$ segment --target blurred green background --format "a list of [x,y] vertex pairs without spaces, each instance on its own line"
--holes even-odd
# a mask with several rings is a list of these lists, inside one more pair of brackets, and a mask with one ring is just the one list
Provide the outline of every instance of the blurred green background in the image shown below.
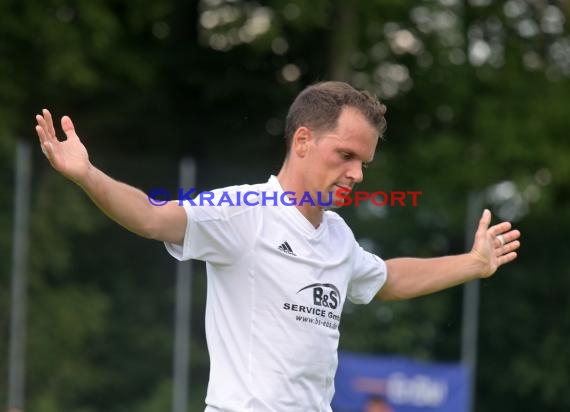
[[[57,118],[70,114],[94,164],[115,177],[147,191],[156,186],[176,191],[179,160],[192,155],[198,162],[198,189],[203,190],[234,184],[260,182],[277,173],[284,154],[282,126],[289,103],[304,86],[325,79],[344,80],[378,94],[388,108],[388,131],[361,187],[367,190],[422,190],[417,207],[349,207],[340,211],[364,245],[384,258],[462,253],[468,194],[508,181],[488,204],[494,212],[514,221],[524,235],[519,259],[482,283],[476,401],[478,411],[570,411],[570,270],[565,262],[570,221],[570,105],[570,1],[537,0],[335,0],[271,0],[258,2],[242,0],[99,0],[0,0],[0,366],[0,405],[6,405],[15,148],[17,139],[29,140],[34,147],[28,291],[26,410],[35,412],[168,411],[171,406],[175,264],[160,243],[140,239],[116,226],[95,208],[81,190],[54,172],[41,154],[34,132],[34,115],[47,106]],[[460,360],[462,288],[406,302],[346,306],[341,327],[341,349],[371,353],[396,354],[434,361]],[[204,265],[195,262],[193,279],[190,389],[190,411],[202,411],[209,369],[203,327],[205,292]]]

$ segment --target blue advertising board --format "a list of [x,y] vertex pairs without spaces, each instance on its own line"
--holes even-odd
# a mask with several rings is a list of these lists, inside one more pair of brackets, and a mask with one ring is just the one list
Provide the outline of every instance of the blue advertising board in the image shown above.
[[467,369],[460,364],[448,363],[435,363],[421,362],[399,357],[385,357],[339,352],[339,364],[335,380],[336,391],[332,406],[334,412],[364,412],[367,400],[377,396],[384,399],[389,403],[392,412],[467,412],[469,397],[469,378]]

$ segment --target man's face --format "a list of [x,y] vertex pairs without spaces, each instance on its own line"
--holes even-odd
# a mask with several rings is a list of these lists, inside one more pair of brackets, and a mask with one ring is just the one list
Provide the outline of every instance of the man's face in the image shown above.
[[310,141],[305,160],[304,187],[316,199],[317,194],[321,193],[321,202],[327,203],[330,199],[329,192],[333,192],[333,207],[338,199],[336,192],[340,189],[352,190],[355,185],[363,180],[363,169],[373,159],[378,139],[378,132],[356,108],[346,107],[341,111],[336,129],[324,132],[312,132],[313,137]]

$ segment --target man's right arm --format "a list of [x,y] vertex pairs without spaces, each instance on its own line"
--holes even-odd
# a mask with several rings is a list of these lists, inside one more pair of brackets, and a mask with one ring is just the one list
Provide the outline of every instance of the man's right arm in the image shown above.
[[54,168],[81,187],[104,213],[119,224],[132,232],[144,237],[182,245],[186,228],[187,218],[184,208],[178,205],[177,201],[170,202],[163,206],[155,206],[150,203],[146,194],[133,187],[115,180],[96,168],[90,163],[87,152],[76,133],[71,119],[65,115],[60,122],[67,137],[66,141],[59,141],[56,136],[51,115],[48,110],[43,110],[41,115],[36,116],[37,123],[36,131],[40,140],[42,150]]

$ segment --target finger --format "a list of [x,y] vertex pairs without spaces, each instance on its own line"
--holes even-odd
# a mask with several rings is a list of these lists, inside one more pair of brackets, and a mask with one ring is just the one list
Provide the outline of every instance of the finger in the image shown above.
[[502,256],[498,257],[498,265],[500,266],[511,262],[517,258],[517,253],[515,252],[511,252]]
[[513,241],[501,247],[496,249],[496,256],[499,257],[508,254],[517,250],[520,246],[520,242],[518,241]]
[[53,157],[53,147],[50,142],[46,142],[43,146],[42,144],[42,151],[48,160],[52,161]]
[[507,243],[511,242],[520,238],[521,234],[519,230],[513,230],[506,233],[502,234],[503,238],[505,241],[505,243]]
[[41,149],[45,156],[50,160],[51,160],[52,149],[52,145],[51,144],[46,138],[44,129],[40,126],[36,126],[36,131],[38,135],[39,136]]
[[490,233],[495,236],[503,234],[511,229],[512,226],[510,222],[503,222],[489,228],[489,233]]
[[485,209],[479,222],[478,231],[487,231],[488,228],[491,221],[491,212],[487,209]]
[[[42,146],[43,147],[47,142],[47,138],[45,135],[44,129],[38,124],[35,128],[35,129],[40,141],[40,143]],[[39,115],[36,117],[40,117]]]
[[46,122],[45,118],[41,115],[37,115],[36,118],[38,125],[42,128],[44,137],[46,142],[51,141],[57,141],[57,138],[49,132],[49,127]]
[[500,248],[504,246],[507,242],[504,237],[505,236],[500,235],[496,235],[494,239],[494,244],[496,248]]
[[75,139],[79,140],[79,139],[75,131],[73,123],[70,118],[69,116],[63,116],[61,120],[61,125],[68,139]]
[[495,237],[495,245],[497,246],[501,246],[501,244],[499,240],[499,236],[502,236],[505,245],[516,240],[520,238],[520,231],[516,230],[513,230],[506,233],[503,233]]
[[56,137],[56,133],[54,128],[53,121],[51,114],[48,109],[43,109],[42,111],[44,118],[46,121],[48,127],[48,131],[52,136]]

